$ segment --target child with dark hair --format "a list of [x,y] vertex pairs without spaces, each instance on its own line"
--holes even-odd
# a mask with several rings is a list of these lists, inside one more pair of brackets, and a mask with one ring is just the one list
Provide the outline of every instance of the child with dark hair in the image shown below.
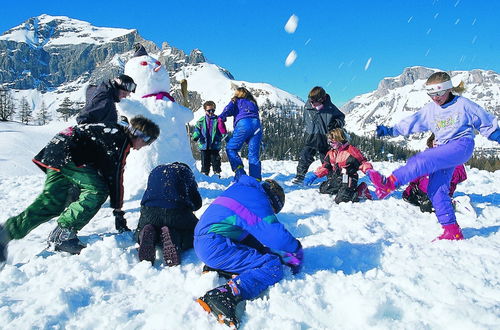
[[[425,175],[411,181],[403,193],[403,199],[411,204],[419,207],[422,212],[433,212],[432,204],[427,195],[427,191],[429,179],[429,175]],[[462,164],[455,167],[455,168],[451,178],[449,196],[452,198],[458,184],[466,180],[467,176],[464,165]],[[429,149],[435,147],[435,137],[433,133],[427,140],[427,145]]]
[[201,172],[206,175],[209,175],[211,165],[215,174],[220,177],[221,169],[221,160],[220,151],[223,138],[226,136],[227,132],[224,124],[221,120],[219,123],[215,114],[216,104],[212,101],[207,101],[202,105],[205,111],[205,115],[199,119],[195,125],[192,137],[193,140],[198,142],[198,147],[201,157]]
[[208,267],[229,274],[234,274],[233,278],[224,285],[211,290],[197,300],[205,310],[214,314],[219,321],[231,326],[238,326],[238,320],[235,313],[237,304],[242,301],[255,298],[268,287],[280,281],[284,275],[282,264],[291,267],[293,273],[299,273],[303,259],[301,243],[291,235],[276,217],[284,205],[285,195],[281,186],[275,180],[267,179],[262,183],[251,177],[242,174],[239,179],[217,198],[207,209],[201,217],[195,229],[194,247],[197,255]]
[[454,87],[450,76],[444,72],[437,72],[428,77],[425,87],[428,95],[433,100],[417,112],[402,120],[393,127],[377,126],[376,132],[378,136],[391,136],[406,135],[430,130],[435,134],[437,147],[427,149],[408,159],[407,164],[397,169],[387,177],[374,170],[367,172],[376,189],[376,193],[379,198],[384,198],[401,186],[422,175],[429,174],[429,181],[427,194],[435,210],[436,215],[443,229],[443,234],[436,239],[460,240],[464,238],[460,227],[457,222],[449,192],[450,183],[455,167],[466,162],[472,155],[474,147],[474,136],[476,130],[489,139],[500,143],[500,130],[496,117],[486,111],[482,107],[466,98],[452,94],[452,91],[459,93],[463,91],[463,86]]
[[365,183],[358,184],[358,171],[361,170],[364,174],[373,167],[357,148],[348,143],[345,131],[341,128],[337,128],[330,131],[327,135],[327,140],[330,147],[322,164],[315,172],[307,173],[304,183],[309,186],[317,179],[328,175],[328,180],[324,182],[320,185],[320,193],[334,195],[336,194],[335,201],[338,204],[342,202],[357,202],[361,199],[373,199]]
[[[48,241],[56,250],[77,254],[85,247],[75,234],[88,223],[98,211],[109,195],[115,218],[115,226],[118,231],[129,231],[122,209],[123,201],[123,174],[126,160],[131,148],[138,150],[152,143],[159,135],[160,129],[154,122],[141,116],[132,118],[127,128],[116,123],[86,124],[70,127],[59,133],[32,159],[47,175],[42,193],[19,215],[9,218],[0,228],[0,264],[6,260],[6,247],[9,240],[24,238],[31,230],[57,216],[57,227],[49,235]],[[72,183],[80,189],[80,194],[77,200],[66,206],[67,192]]]
[[260,149],[262,137],[262,132],[259,114],[259,108],[255,99],[249,90],[244,87],[240,87],[236,89],[234,96],[218,118],[220,122],[225,122],[227,117],[234,116],[234,126],[233,135],[226,145],[226,151],[232,169],[235,173],[235,179],[237,180],[239,176],[246,173],[239,153],[244,143],[248,144],[249,175],[261,181],[261,172]]
[[180,265],[180,252],[193,247],[193,232],[198,220],[193,212],[199,209],[202,205],[202,200],[192,171],[187,164],[176,162],[168,164],[160,165],[153,169],[149,175],[147,187],[141,202],[141,212],[135,236],[139,244],[138,254],[140,261],[147,260],[154,264],[156,253],[156,245],[161,243],[165,265],[170,266]]

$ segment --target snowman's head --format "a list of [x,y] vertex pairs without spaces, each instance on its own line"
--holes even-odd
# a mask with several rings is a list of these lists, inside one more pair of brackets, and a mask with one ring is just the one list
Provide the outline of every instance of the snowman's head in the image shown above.
[[133,78],[133,79],[137,85],[137,87],[134,95],[140,98],[149,94],[155,94],[161,92],[170,92],[170,82],[169,75],[164,66],[156,59],[148,55],[142,45],[140,45],[133,57],[125,64],[125,74]]

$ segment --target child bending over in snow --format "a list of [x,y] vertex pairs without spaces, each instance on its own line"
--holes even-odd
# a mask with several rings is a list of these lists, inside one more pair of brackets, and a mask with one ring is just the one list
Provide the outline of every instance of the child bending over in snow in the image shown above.
[[425,150],[410,158],[405,165],[395,170],[387,177],[374,170],[368,171],[368,175],[375,186],[377,196],[381,199],[387,196],[399,187],[422,175],[429,174],[429,181],[427,194],[435,210],[436,215],[444,231],[437,239],[460,240],[464,238],[460,227],[457,222],[449,192],[450,183],[455,167],[466,162],[472,155],[474,147],[474,130],[478,130],[481,134],[489,139],[500,143],[500,132],[497,119],[477,104],[464,97],[452,94],[452,91],[459,93],[463,91],[463,86],[453,87],[450,76],[444,72],[437,72],[428,77],[425,87],[428,95],[434,102],[429,103],[412,115],[402,120],[393,127],[377,126],[377,136],[391,136],[406,135],[430,130],[435,134],[437,146]]
[[277,219],[275,214],[279,213],[285,203],[285,195],[281,186],[274,180],[266,179],[262,183],[249,176],[241,175],[238,180],[217,198],[207,209],[201,217],[195,229],[194,246],[197,255],[209,268],[236,275],[224,285],[211,290],[196,301],[207,311],[212,313],[222,322],[230,326],[238,326],[238,321],[235,313],[236,305],[241,301],[255,298],[265,289],[281,280],[284,275],[282,263],[289,266],[294,274],[300,271],[303,258],[301,243],[291,235]]
[[307,174],[304,183],[309,186],[318,178],[328,175],[328,180],[324,182],[320,185],[320,193],[333,195],[336,194],[335,201],[338,204],[342,202],[358,202],[360,198],[373,199],[367,187],[366,183],[361,183],[358,187],[358,169],[365,173],[373,167],[357,148],[348,143],[345,131],[341,128],[337,128],[330,131],[327,135],[327,140],[330,148],[326,155],[322,165],[314,172]]
[[192,171],[189,166],[183,163],[175,162],[170,164],[160,165],[153,169],[149,175],[147,187],[141,202],[141,212],[135,236],[139,244],[138,254],[140,261],[146,260],[154,263],[156,252],[156,244],[161,243],[163,250],[164,261],[167,266],[180,265],[180,251],[189,249],[193,247],[193,233],[198,220],[193,212],[199,209],[202,205],[202,200]]
[[[427,174],[411,181],[403,193],[403,200],[411,204],[420,207],[421,212],[433,212],[432,204],[428,197],[427,192],[429,177]],[[457,184],[466,180],[467,176],[464,165],[463,164],[456,166],[453,172],[450,184],[449,196],[452,198],[457,186]],[[434,133],[429,137],[427,143],[428,148],[432,148],[436,146]]]
[[[48,240],[55,250],[78,254],[85,247],[76,235],[95,215],[109,196],[115,219],[115,226],[118,231],[129,231],[121,208],[123,204],[123,174],[126,160],[131,148],[138,150],[154,142],[159,135],[160,129],[154,122],[141,116],[132,117],[128,128],[115,123],[85,124],[70,127],[59,133],[32,159],[47,174],[42,192],[26,210],[16,216],[9,218],[0,228],[0,266],[6,259],[6,247],[9,240],[24,238],[32,230],[57,216],[57,227],[50,233]],[[73,183],[80,191],[78,199],[66,206],[68,189]]]

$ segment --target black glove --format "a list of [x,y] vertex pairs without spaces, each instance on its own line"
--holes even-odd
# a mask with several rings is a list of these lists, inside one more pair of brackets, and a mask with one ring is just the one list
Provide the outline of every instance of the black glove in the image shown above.
[[113,214],[115,217],[115,226],[116,230],[120,233],[127,231],[131,231],[127,226],[127,222],[125,218],[124,217],[125,212],[121,210],[116,210],[116,208],[113,212]]

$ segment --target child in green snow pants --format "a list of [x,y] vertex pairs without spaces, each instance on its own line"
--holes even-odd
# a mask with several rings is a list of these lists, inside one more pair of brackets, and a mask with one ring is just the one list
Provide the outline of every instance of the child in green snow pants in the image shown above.
[[[33,203],[29,206],[19,215],[9,218],[4,225],[7,232],[11,239],[20,239],[26,236],[31,230],[57,216],[59,216],[57,221],[60,227],[67,228],[78,231],[88,223],[98,211],[108,196],[108,187],[103,178],[96,170],[90,167],[78,167],[73,163],[68,163],[59,171],[48,169],[42,193],[37,197]],[[71,185],[79,186],[80,192],[79,199],[65,207],[68,191]]]

